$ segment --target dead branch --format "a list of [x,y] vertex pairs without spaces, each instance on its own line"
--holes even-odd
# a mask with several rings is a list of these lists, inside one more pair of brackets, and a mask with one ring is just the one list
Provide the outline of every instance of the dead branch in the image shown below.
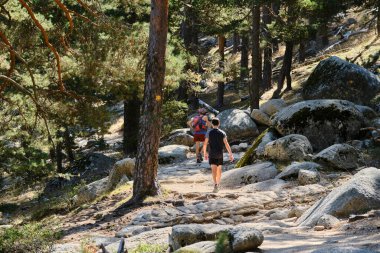
[[343,39],[338,41],[335,43],[326,48],[322,53],[326,53],[326,52],[331,50],[336,46],[341,44],[347,41],[348,41],[349,37],[362,33],[364,33],[368,32],[368,29],[365,28],[357,31],[350,31],[346,33],[343,35]]
[[18,0],[21,4],[27,11],[30,17],[31,17],[33,21],[40,31],[43,37],[45,43],[48,47],[53,53],[56,60],[58,78],[58,82],[59,90],[62,92],[66,91],[62,80],[61,67],[60,57],[57,51],[54,46],[50,43],[49,38],[45,30],[41,24],[36,18],[33,11],[32,10],[28,4],[23,0]]
[[99,14],[94,12],[89,6],[90,5],[88,5],[81,0],[77,0],[78,4],[80,5],[93,16],[95,17],[99,16]]

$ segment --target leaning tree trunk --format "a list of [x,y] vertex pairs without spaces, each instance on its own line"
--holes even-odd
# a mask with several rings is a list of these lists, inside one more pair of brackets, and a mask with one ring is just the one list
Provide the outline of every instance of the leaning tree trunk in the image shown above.
[[380,1],[378,1],[377,10],[377,35],[380,36]]
[[272,42],[271,44],[272,39],[271,37],[267,26],[271,23],[271,16],[269,11],[269,7],[265,6],[263,8],[263,17],[262,17],[265,28],[265,32],[264,35],[267,43],[264,49],[264,55],[263,76],[263,86],[264,90],[269,90],[272,86]]
[[278,86],[276,90],[273,94],[273,98],[279,98],[282,90],[285,79],[286,77],[287,81],[287,88],[285,89],[290,90],[291,88],[291,71],[292,63],[293,49],[294,43],[292,42],[286,42],[286,47],[284,56],[283,63],[280,73],[278,82]]
[[158,161],[158,152],[161,129],[161,114],[163,89],[165,73],[165,56],[168,28],[168,0],[151,0],[150,28],[147,59],[145,75],[144,97],[142,107],[142,112],[140,120],[139,141],[135,170],[132,202],[140,202],[147,196],[153,196],[160,193],[157,177]]
[[[224,55],[225,47],[225,38],[223,35],[219,35],[218,38],[219,53],[220,57],[219,66],[219,70],[221,73],[224,71],[224,67],[225,53]],[[216,107],[219,108],[223,107],[224,103],[224,86],[225,86],[223,81],[219,81],[218,83],[217,96],[217,103]]]
[[75,159],[75,156],[73,151],[73,147],[75,143],[74,144],[74,139],[72,135],[70,134],[70,130],[68,126],[66,124],[65,126],[64,139],[64,143],[65,149],[67,153],[68,161],[69,159],[70,164],[74,164],[73,163]]
[[252,79],[251,84],[249,89],[250,93],[250,105],[251,109],[259,109],[260,88],[262,81],[262,66],[261,61],[260,38],[260,5],[253,5],[252,12],[253,19],[252,22]]
[[137,154],[138,140],[139,126],[140,112],[140,108],[141,102],[138,97],[138,91],[134,90],[128,97],[124,102],[124,117],[123,140],[123,146],[124,154],[126,155]]
[[241,56],[240,76],[241,83],[245,83],[246,78],[247,78],[249,73],[248,72],[249,54],[249,39],[248,35],[243,35],[242,37]]

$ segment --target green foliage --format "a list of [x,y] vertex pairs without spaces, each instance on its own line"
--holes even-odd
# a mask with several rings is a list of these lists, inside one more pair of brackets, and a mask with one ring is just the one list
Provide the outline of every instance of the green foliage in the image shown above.
[[134,249],[130,252],[133,253],[143,253],[147,252],[156,253],[163,253],[167,251],[168,245],[156,244],[150,244],[142,243],[138,245],[137,248]]
[[228,239],[228,234],[227,232],[223,232],[218,235],[218,239],[216,245],[215,252],[218,253],[225,253],[226,251],[226,244],[227,246],[229,242]]
[[164,103],[163,106],[162,116],[163,118],[163,125],[162,134],[163,136],[168,134],[173,130],[178,128],[182,128],[186,122],[186,118],[188,110],[188,107],[186,103],[180,101],[172,100]]
[[59,239],[61,235],[59,232],[52,231],[52,230],[39,223],[32,223],[26,225],[15,227],[5,229],[0,231],[0,252],[31,253],[39,253],[50,252],[52,246],[55,240]]

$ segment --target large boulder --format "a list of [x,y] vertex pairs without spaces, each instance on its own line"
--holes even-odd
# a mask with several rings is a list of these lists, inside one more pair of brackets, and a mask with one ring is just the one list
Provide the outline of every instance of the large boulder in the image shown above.
[[216,240],[221,233],[227,233],[232,226],[228,225],[223,225],[207,224],[203,225],[197,224],[187,224],[185,225],[177,225],[172,228],[172,232],[169,236],[169,244],[172,250],[177,250],[182,247],[196,243],[201,241],[205,241]]
[[158,153],[159,158],[159,162],[163,164],[168,163],[170,163],[174,161],[181,161],[187,159],[187,155],[190,151],[190,149],[188,146],[180,145],[170,145],[159,148]]
[[192,147],[194,144],[193,136],[187,133],[178,132],[173,135],[170,136],[165,143],[167,145],[182,145]]
[[225,131],[230,141],[235,141],[243,139],[251,138],[257,136],[259,132],[256,125],[249,115],[242,110],[234,109],[230,109],[222,112],[217,115],[221,123],[220,128]]
[[251,228],[237,227],[235,228],[230,230],[229,234],[230,240],[230,244],[233,251],[234,252],[247,252],[256,249],[263,243],[264,237],[261,231]]
[[269,116],[265,113],[258,109],[253,109],[251,113],[251,117],[255,120],[256,123],[263,125],[269,126],[271,125],[271,121]]
[[214,253],[216,249],[216,241],[202,241],[195,243],[181,248],[175,251],[175,253]]
[[304,160],[307,156],[313,152],[312,146],[309,141],[305,136],[296,134],[291,134],[278,139],[267,144],[266,145],[264,151],[264,156],[270,159],[282,161]]
[[108,179],[107,190],[109,191],[114,189],[123,177],[123,176],[127,176],[129,178],[133,177],[135,164],[135,159],[133,158],[126,158],[117,162],[116,162],[109,175]]
[[352,214],[361,214],[373,209],[380,209],[380,170],[376,168],[372,167],[362,170],[353,176],[353,178],[339,187],[334,189],[325,197],[316,203],[298,219],[298,224],[301,226],[315,226],[320,219],[325,214],[329,214],[339,218],[345,218]]
[[251,184],[272,179],[277,175],[277,171],[276,167],[272,162],[267,162],[261,163],[250,165],[240,168],[230,170],[224,173],[223,172],[223,176],[222,185],[226,187],[235,187],[244,185]]
[[362,113],[356,108],[355,104],[348,101],[340,100],[312,100],[308,101],[303,101],[287,107],[277,113],[272,122],[277,131],[283,135],[294,134],[301,134],[307,137],[316,151],[321,150],[335,143],[342,143],[355,138],[359,133],[360,129],[364,126],[366,121]]
[[313,159],[316,162],[332,168],[346,170],[350,170],[355,169],[359,166],[361,159],[361,155],[359,151],[353,147],[347,144],[335,144],[323,150],[314,156]]
[[271,99],[260,106],[260,110],[266,114],[270,116],[272,116],[283,108],[287,106],[286,102],[282,99]]
[[320,180],[320,175],[318,171],[309,170],[305,170],[301,169],[299,172],[298,177],[298,181],[300,185],[305,185],[318,183]]
[[107,177],[91,183],[80,188],[78,192],[73,198],[73,202],[75,206],[78,206],[92,201],[107,191],[108,179],[108,177]]
[[351,101],[355,103],[366,104],[380,92],[380,78],[364,68],[352,63],[343,60],[335,56],[334,56],[320,62],[311,75],[310,75],[303,88],[303,97],[306,99],[342,99]]
[[295,162],[290,165],[284,168],[281,173],[276,176],[276,179],[287,179],[293,177],[298,177],[298,174],[301,169],[304,170],[309,170],[316,171],[322,167],[318,164],[313,162]]
[[276,140],[277,138],[276,134],[272,131],[268,131],[263,137],[260,143],[256,149],[256,155],[259,156],[259,157],[264,155],[265,148],[266,144],[267,144],[272,141]]

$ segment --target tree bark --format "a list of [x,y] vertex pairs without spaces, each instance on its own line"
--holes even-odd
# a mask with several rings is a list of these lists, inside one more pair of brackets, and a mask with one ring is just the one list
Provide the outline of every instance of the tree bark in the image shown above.
[[161,119],[163,87],[165,74],[165,56],[168,28],[168,0],[151,0],[150,27],[147,60],[145,74],[144,99],[143,98],[142,111],[139,127],[139,142],[135,170],[132,202],[141,202],[147,196],[153,196],[161,193],[157,179],[158,159],[158,152],[162,121]]
[[301,63],[305,62],[305,41],[301,41],[299,45],[299,58],[298,56],[299,63]]
[[61,139],[63,136],[61,130],[58,130],[56,133],[57,138],[55,154],[57,170],[58,173],[63,173],[63,152],[62,154],[63,144]]
[[284,56],[283,63],[280,73],[278,82],[278,86],[276,90],[273,95],[273,98],[279,98],[282,90],[285,79],[286,77],[287,83],[287,90],[291,90],[291,73],[292,63],[293,49],[294,43],[292,42],[286,42],[286,47]]
[[377,8],[377,35],[379,38],[380,34],[380,1],[378,1]]
[[68,159],[71,165],[74,162],[75,158],[73,150],[74,140],[73,141],[73,136],[71,136],[70,131],[68,126],[66,124],[65,128],[64,137],[64,145],[67,153]]
[[323,22],[325,23],[322,23],[320,28],[321,40],[322,46],[324,47],[329,45],[328,30],[327,23]]
[[233,34],[233,54],[236,54],[239,50],[240,42],[240,38],[239,34],[235,31]]
[[124,102],[124,117],[123,140],[123,149],[125,155],[132,155],[137,153],[138,142],[138,138],[140,113],[140,108],[141,102],[138,97],[137,90],[134,90],[128,97]]
[[[280,14],[279,13],[280,7],[280,2],[278,1],[274,1],[271,6],[272,8],[273,13],[276,15]],[[277,38],[273,38],[272,41],[273,52],[278,52],[279,48],[279,43]]]
[[[225,40],[226,42],[224,35],[218,35],[218,42],[220,59],[219,64],[219,70],[221,74],[224,70],[224,66],[225,54],[224,55],[225,47]],[[223,81],[219,81],[218,83],[217,96],[217,103],[216,107],[219,108],[223,107],[224,105],[224,83]]]
[[260,89],[262,82],[262,65],[261,61],[260,38],[260,5],[253,5],[252,10],[252,14],[253,18],[252,23],[252,79],[250,87],[250,103],[251,109],[259,109]]
[[248,70],[249,52],[249,39],[248,35],[243,35],[242,37],[241,56],[240,76],[241,82],[245,82],[245,80],[248,76]]
[[264,55],[263,76],[263,86],[264,90],[269,90],[272,86],[272,39],[268,30],[268,26],[271,22],[271,16],[269,11],[269,7],[265,6],[263,8],[263,17],[262,17],[265,28],[265,30],[264,35],[267,43],[264,49]]

